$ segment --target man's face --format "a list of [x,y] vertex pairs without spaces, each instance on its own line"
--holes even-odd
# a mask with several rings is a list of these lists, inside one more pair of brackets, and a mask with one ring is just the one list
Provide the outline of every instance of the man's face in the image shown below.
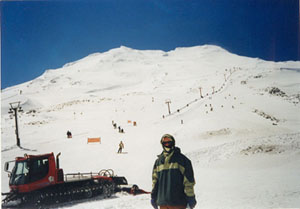
[[171,139],[167,137],[164,137],[162,141],[162,144],[165,151],[167,152],[171,151],[171,150],[174,146],[174,141]]

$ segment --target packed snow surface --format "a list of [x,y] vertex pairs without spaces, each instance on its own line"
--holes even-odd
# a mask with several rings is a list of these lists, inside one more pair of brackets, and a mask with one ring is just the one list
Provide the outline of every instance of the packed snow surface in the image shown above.
[[[216,46],[205,45],[187,48],[180,48],[167,52],[156,50],[136,50],[122,46],[104,53],[93,54],[55,70],[48,70],[41,76],[31,81],[1,90],[1,160],[2,164],[24,154],[62,153],[59,163],[66,173],[99,171],[110,168],[119,176],[125,176],[130,184],[135,184],[147,191],[151,191],[152,168],[157,155],[161,153],[160,137],[167,133],[174,135],[178,147],[192,161],[196,183],[195,188],[197,203],[196,208],[202,209],[227,208],[300,208],[300,91],[300,62],[270,62],[254,58],[238,56]],[[126,209],[134,208],[151,209],[149,194],[134,196],[118,193],[113,198],[87,200],[61,206],[61,208]],[[11,102],[19,102],[25,112],[18,114],[19,129],[22,149],[16,146],[15,121],[8,113]],[[1,180],[1,192],[9,191],[7,173],[2,171]],[[118,145],[121,140],[125,143],[124,154],[117,154]],[[101,143],[87,143],[88,137],[101,137]],[[121,134],[112,125],[112,120],[126,132]],[[65,133],[70,129],[74,138],[67,138]]]

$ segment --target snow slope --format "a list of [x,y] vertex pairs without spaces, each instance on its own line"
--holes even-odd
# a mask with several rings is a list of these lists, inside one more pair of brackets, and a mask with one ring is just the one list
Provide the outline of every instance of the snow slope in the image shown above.
[[[1,97],[1,164],[24,154],[62,153],[60,160],[65,173],[78,172],[97,172],[105,168],[112,168],[117,175],[125,176],[130,184],[137,184],[145,190],[151,191],[151,179],[152,167],[157,154],[161,153],[160,138],[165,132],[175,136],[177,146],[192,160],[196,182],[195,191],[198,203],[196,208],[300,208],[300,116],[299,112],[300,92],[300,62],[271,62],[234,55],[217,46],[205,45],[187,48],[180,48],[167,52],[156,50],[136,50],[122,46],[104,53],[93,54],[75,62],[66,64],[60,69],[48,70],[41,76],[31,81],[2,90]],[[98,199],[66,205],[61,208],[105,208],[109,209],[126,208],[151,208],[149,195],[131,196],[119,193],[110,199]],[[8,115],[9,103],[20,101],[24,111],[18,118],[22,150],[15,146],[14,120]],[[4,193],[9,190],[7,173],[1,173],[1,189]],[[101,137],[102,144],[87,144],[87,137]],[[120,140],[124,141],[126,154],[116,154]],[[112,120],[126,132],[121,134],[112,126]],[[72,139],[65,138],[68,129],[74,134]],[[169,114],[166,100],[171,101]],[[135,120],[138,126],[132,125]]]

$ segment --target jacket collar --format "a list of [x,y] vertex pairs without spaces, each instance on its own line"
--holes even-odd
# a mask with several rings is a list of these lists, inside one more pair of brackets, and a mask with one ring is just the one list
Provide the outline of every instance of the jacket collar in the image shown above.
[[158,156],[158,157],[162,156],[166,156],[164,157],[168,156],[179,153],[181,153],[181,152],[180,148],[176,147],[175,147],[173,151],[170,153],[168,153],[164,151],[159,155]]

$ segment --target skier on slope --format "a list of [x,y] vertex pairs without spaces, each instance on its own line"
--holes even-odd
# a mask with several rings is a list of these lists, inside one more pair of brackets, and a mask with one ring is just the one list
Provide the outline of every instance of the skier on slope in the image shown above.
[[161,139],[161,143],[163,148],[163,152],[159,155],[157,161],[156,159],[153,169],[152,180],[153,186],[152,184],[151,202],[152,206],[157,209],[159,204],[160,209],[185,209],[187,205],[191,208],[195,208],[196,202],[194,191],[194,187],[195,183],[192,165],[190,160],[184,155],[183,155],[178,147],[175,147],[175,141],[174,137],[166,133]]
[[118,153],[122,153],[122,149],[124,148],[124,145],[122,141],[120,141],[119,146]]

